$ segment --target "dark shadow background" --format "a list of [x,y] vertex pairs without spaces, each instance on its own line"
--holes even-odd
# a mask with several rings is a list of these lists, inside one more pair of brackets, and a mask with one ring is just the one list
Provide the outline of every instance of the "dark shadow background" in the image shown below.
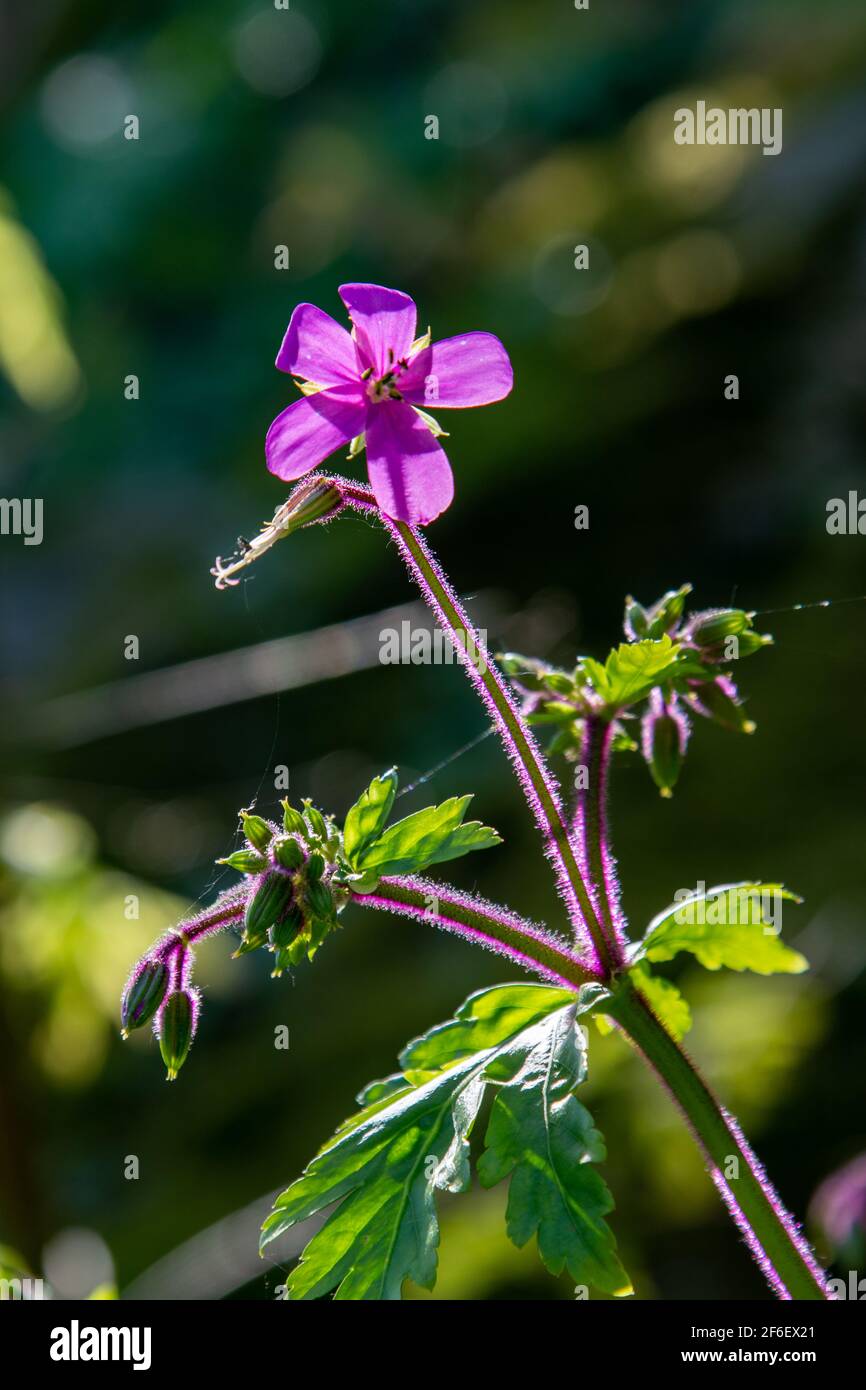
[[[112,733],[101,727],[95,688],[230,650],[241,678],[253,644],[362,616],[415,597],[380,534],[352,518],[283,542],[236,591],[217,593],[207,571],[284,498],[262,459],[265,429],[296,391],[271,365],[294,304],[309,299],[339,317],[338,283],[363,278],[410,290],[436,337],[479,327],[499,334],[515,362],[516,389],[503,405],[447,417],[458,497],[429,535],[460,592],[496,598],[492,639],[565,663],[617,641],[625,592],[647,601],[689,578],[702,605],[736,601],[759,611],[778,644],[742,670],[755,737],[697,728],[677,797],[663,804],[636,756],[618,766],[612,815],[627,907],[635,932],[683,886],[749,878],[786,881],[806,897],[785,932],[815,963],[810,976],[767,980],[670,967],[699,1015],[689,1046],[743,1124],[788,1204],[802,1216],[822,1179],[864,1149],[864,616],[864,537],[826,534],[827,501],[863,486],[866,247],[866,11],[844,3],[599,4],[579,13],[566,0],[380,4],[213,0],[134,7],[58,2],[0,8],[3,109],[0,139],[0,493],[45,499],[43,545],[0,536],[3,714],[0,736],[0,1233],[64,1295],[84,1295],[101,1279],[149,1296],[271,1296],[282,1274],[255,1259],[255,1230],[270,1193],[290,1180],[406,1040],[449,1013],[471,989],[508,976],[492,958],[411,924],[353,916],[311,968],[274,983],[259,956],[229,964],[225,940],[202,950],[197,973],[207,1001],[197,1044],[178,1084],[168,1088],[152,1041],[117,1042],[116,1004],[130,961],[190,903],[212,891],[215,859],[230,848],[239,805],[274,806],[273,767],[289,766],[292,792],[342,814],[374,771],[397,761],[408,784],[481,732],[485,718],[453,667],[381,667],[251,700],[222,700],[197,673],[186,677],[194,699],[217,707]],[[590,1106],[608,1141],[615,1229],[640,1298],[761,1298],[766,1294],[666,1098],[615,1038],[595,1043]],[[532,826],[493,739],[449,764],[401,806],[475,790],[475,811],[505,835],[503,848],[454,865],[447,877],[554,924],[557,908]],[[499,1191],[444,1204],[441,1298],[570,1298],[573,1290],[505,1240]],[[701,98],[709,104],[784,108],[784,152],[675,146],[672,112]],[[223,1276],[201,1251],[146,1272],[195,1234],[255,1202]],[[574,270],[574,246],[590,246],[590,270]],[[590,530],[574,530],[576,505],[589,505]],[[290,1027],[289,1051],[272,1046],[277,1025]],[[140,139],[122,138],[127,115],[139,116]],[[728,374],[739,376],[740,400],[723,399]],[[140,399],[124,399],[126,375],[139,376]],[[290,270],[273,268],[279,244],[289,247]],[[424,139],[428,114],[439,116],[439,140]],[[139,638],[139,661],[124,659],[127,636]]]

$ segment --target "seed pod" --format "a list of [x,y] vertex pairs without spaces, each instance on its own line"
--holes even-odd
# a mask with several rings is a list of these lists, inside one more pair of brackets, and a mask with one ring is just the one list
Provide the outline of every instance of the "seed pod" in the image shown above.
[[241,946],[236,954],[243,954],[264,943],[270,929],[282,916],[291,903],[293,894],[292,881],[287,874],[277,871],[271,871],[264,876],[258,888],[248,901],[244,912],[244,934]]
[[166,1000],[159,1018],[159,1041],[161,1054],[167,1069],[167,1080],[174,1080],[187,1057],[194,1036],[197,1019],[197,1002],[188,990],[179,990],[170,994]]
[[731,636],[738,636],[748,631],[752,623],[751,615],[742,610],[730,609],[716,609],[695,615],[691,622],[689,636],[700,647],[712,648]]
[[262,854],[255,850],[246,849],[237,851],[217,862],[245,874],[259,873],[267,867],[267,861]]
[[307,876],[309,882],[316,882],[320,880],[324,871],[325,863],[323,856],[319,852],[315,851],[310,855],[306,868]]
[[264,851],[270,843],[273,836],[273,830],[264,819],[258,816],[241,812],[242,828],[247,839],[254,849]]
[[165,996],[169,980],[168,968],[163,961],[150,960],[145,962],[128,986],[123,998],[121,1009],[122,1037],[126,1037],[128,1033],[146,1024],[154,1015],[160,1006]]
[[654,780],[663,798],[669,798],[678,779],[684,757],[688,734],[688,721],[678,706],[675,697],[667,704],[660,690],[656,689],[652,693],[649,710],[642,720],[642,752]]
[[281,866],[288,870],[293,871],[299,869],[304,862],[305,858],[304,852],[296,839],[291,836],[276,839],[273,844],[274,857]]
[[290,834],[300,834],[306,837],[308,830],[306,823],[301,813],[291,806],[287,799],[281,803],[283,807],[283,823],[285,831]]

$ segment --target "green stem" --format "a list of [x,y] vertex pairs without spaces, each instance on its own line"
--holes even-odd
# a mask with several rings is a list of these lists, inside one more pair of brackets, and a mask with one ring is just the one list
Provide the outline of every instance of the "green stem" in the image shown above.
[[823,1275],[806,1243],[763,1172],[735,1121],[723,1110],[689,1059],[652,1013],[630,980],[625,977],[610,1003],[604,1003],[604,1011],[616,1020],[670,1091],[702,1151],[710,1174],[736,1223],[741,1230],[752,1253],[778,1297],[822,1301],[829,1298]]

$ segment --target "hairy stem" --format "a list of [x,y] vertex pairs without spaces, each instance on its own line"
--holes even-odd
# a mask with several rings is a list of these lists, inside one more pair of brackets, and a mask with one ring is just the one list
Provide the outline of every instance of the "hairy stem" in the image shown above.
[[490,713],[516,771],[545,842],[546,852],[556,868],[560,891],[579,939],[592,948],[594,959],[606,977],[615,963],[578,863],[574,845],[568,830],[558,792],[535,740],[524,721],[503,678],[484,647],[457,598],[420,536],[405,523],[384,520],[428,603],[448,633],[467,672]]
[[178,927],[171,930],[161,939],[154,952],[155,958],[167,961],[176,953],[182,962],[186,957],[192,944],[208,936],[216,934],[233,925],[239,925],[243,918],[245,901],[243,884],[238,884],[222,893],[209,908],[191,918],[185,919]]
[[607,825],[607,791],[613,729],[611,723],[594,716],[585,719],[579,768],[586,781],[579,789],[575,821],[575,830],[581,868],[587,883],[612,957],[621,968],[625,963],[625,935],[614,859],[610,849]]
[[480,898],[461,893],[444,885],[412,876],[382,878],[373,894],[352,894],[352,900],[360,906],[389,911],[428,923],[507,957],[556,985],[572,989],[596,979],[579,957],[555,936],[506,909]]
[[518,777],[545,844],[545,851],[555,868],[559,890],[577,938],[598,978],[607,978],[619,962],[612,952],[579,866],[575,847],[566,823],[558,790],[536,741],[525,722],[508,687],[475,630],[454,591],[419,533],[403,522],[397,522],[380,513],[369,490],[341,479],[334,479],[350,507],[375,516],[391,534],[410,573],[435,617],[448,635],[466,673],[488,711]]
[[755,1259],[777,1296],[782,1299],[828,1300],[830,1296],[823,1275],[793,1218],[785,1209],[733,1117],[721,1107],[687,1056],[661,1025],[627,976],[604,1011],[612,1016],[644,1056],[673,1097],[686,1120],[703,1155],[710,1176]]

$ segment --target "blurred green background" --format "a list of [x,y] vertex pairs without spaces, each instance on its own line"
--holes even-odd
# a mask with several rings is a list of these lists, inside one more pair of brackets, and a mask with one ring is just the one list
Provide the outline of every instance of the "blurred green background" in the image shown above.
[[[647,601],[689,578],[699,601],[782,611],[759,622],[778,642],[741,672],[758,733],[750,740],[700,726],[674,801],[661,802],[637,756],[617,766],[612,815],[627,910],[636,931],[682,887],[750,878],[786,881],[806,897],[784,930],[815,966],[804,978],[722,977],[669,966],[698,1014],[688,1046],[742,1123],[788,1204],[802,1216],[825,1178],[865,1149],[864,604],[790,611],[794,603],[866,594],[862,536],[827,536],[826,502],[862,485],[866,327],[866,11],[854,2],[598,3],[579,13],[568,0],[404,0],[367,9],[343,0],[294,0],[285,12],[262,0],[157,0],[124,13],[103,1],[0,4],[0,494],[44,499],[44,543],[1,536],[0,917],[0,1236],[68,1297],[108,1280],[139,1297],[273,1297],[292,1250],[261,1264],[254,1247],[269,1195],[296,1175],[369,1079],[390,1072],[398,1048],[481,986],[512,975],[493,958],[413,924],[355,912],[311,967],[273,983],[259,955],[231,963],[219,938],[199,954],[206,1004],[197,1044],[178,1084],[168,1088],[152,1038],[118,1042],[116,1005],[129,964],[152,938],[213,887],[241,805],[274,807],[274,766],[289,766],[292,792],[342,814],[374,771],[397,761],[408,784],[483,731],[485,717],[453,666],[379,667],[369,626],[338,678],[311,680],[343,630],[277,649],[260,644],[349,622],[415,598],[380,533],[351,517],[284,542],[235,591],[216,593],[207,570],[286,495],[264,468],[263,435],[296,390],[271,365],[294,303],[309,299],[340,317],[337,284],[364,278],[411,291],[436,338],[475,327],[499,334],[515,362],[516,390],[501,406],[447,416],[458,498],[429,536],[493,642],[565,663],[617,641],[625,592]],[[594,1041],[590,1105],[608,1143],[615,1232],[642,1299],[767,1297],[667,1098],[616,1037]],[[531,822],[492,738],[437,772],[402,808],[475,790],[475,812],[505,835],[504,847],[449,867],[448,878],[557,926],[557,905]],[[440,1298],[571,1298],[574,1292],[505,1240],[501,1190],[444,1202]],[[700,98],[721,106],[783,107],[784,151],[674,146],[673,111]],[[590,270],[574,270],[574,246],[590,246]],[[590,506],[590,530],[574,530],[576,505]],[[740,400],[723,399],[727,374],[739,375]],[[140,139],[122,138],[127,115],[139,116]],[[290,269],[274,269],[275,246],[289,247]],[[426,115],[439,116],[439,140],[424,139]],[[124,399],[127,375],[140,377],[140,399]],[[286,1024],[292,1045],[274,1049],[274,1028]],[[812,1220],[822,1258],[836,1249]]]

